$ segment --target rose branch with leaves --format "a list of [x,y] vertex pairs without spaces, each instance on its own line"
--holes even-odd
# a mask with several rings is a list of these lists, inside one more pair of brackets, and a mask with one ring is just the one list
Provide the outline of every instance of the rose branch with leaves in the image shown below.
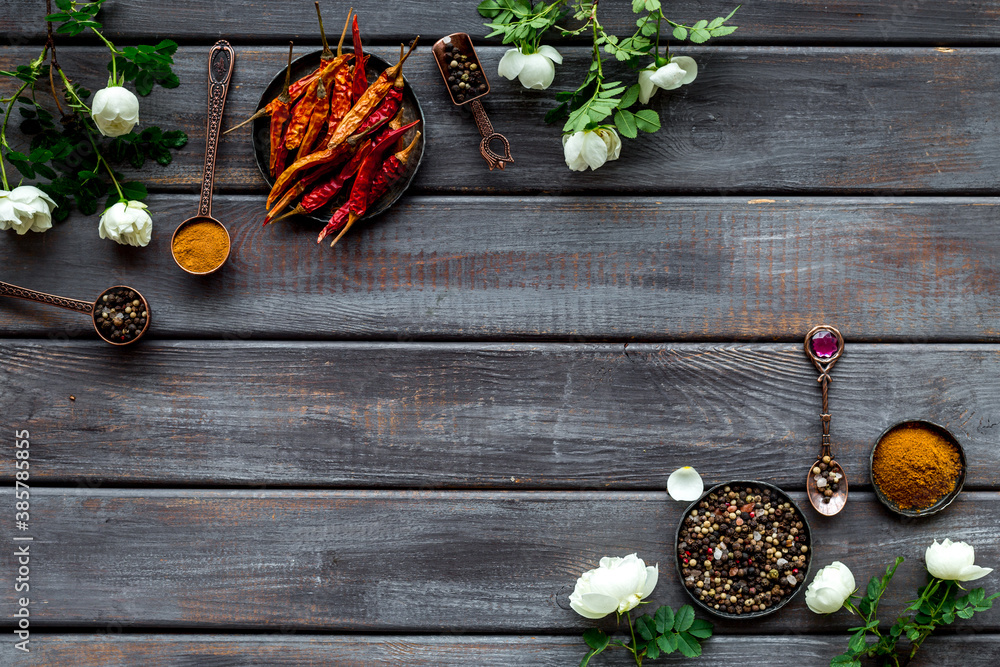
[[589,619],[600,619],[614,612],[619,624],[624,616],[628,624],[629,636],[624,640],[614,639],[600,628],[591,628],[584,632],[583,638],[589,649],[581,662],[581,667],[587,667],[593,657],[609,648],[620,647],[631,653],[637,666],[641,667],[644,659],[653,660],[676,651],[687,657],[699,657],[702,651],[701,641],[712,636],[712,623],[695,618],[694,608],[686,604],[676,611],[664,605],[651,614],[643,614],[633,620],[630,611],[647,603],[643,601],[651,594],[658,581],[658,566],[648,566],[634,553],[623,558],[607,557],[600,559],[599,567],[583,573],[578,579],[569,600],[572,610]]
[[[167,166],[172,160],[172,150],[183,148],[188,138],[182,131],[165,131],[152,125],[138,132],[132,131],[139,122],[139,101],[124,85],[131,81],[140,95],[148,95],[156,84],[169,89],[180,84],[172,69],[177,43],[166,39],[155,45],[142,45],[119,48],[103,35],[97,16],[106,0],[87,2],[55,0],[57,12],[52,12],[52,0],[46,0],[47,39],[38,57],[9,71],[0,70],[0,75],[12,79],[16,85],[11,95],[0,99],[4,111],[0,128],[0,176],[3,184],[0,193],[0,229],[13,229],[19,234],[50,229],[52,220],[65,220],[74,206],[87,216],[103,210],[99,225],[100,236],[122,243],[144,246],[149,242],[152,222],[142,201],[147,195],[147,188],[139,181],[126,181],[113,165],[127,164],[138,170],[148,159]],[[56,35],[73,37],[85,32],[93,33],[111,52],[107,86],[96,93],[88,107],[90,92],[70,79],[57,60]],[[20,129],[25,138],[13,145],[8,132],[15,106],[21,119]],[[8,173],[5,162],[10,162],[25,179],[48,179],[35,185],[10,186],[15,175]],[[39,97],[50,92],[54,111]]]
[[[554,80],[555,64],[562,64],[562,57],[554,47],[541,44],[541,39],[549,30],[556,29],[564,36],[590,35],[593,41],[591,62],[583,81],[574,89],[555,94],[558,105],[546,114],[545,121],[551,123],[562,122],[564,156],[570,169],[577,171],[596,168],[619,157],[622,143],[619,134],[633,140],[640,132],[655,133],[662,127],[659,114],[651,108],[631,109],[638,103],[645,106],[659,89],[672,90],[694,81],[697,75],[697,63],[691,57],[671,55],[668,39],[660,36],[669,27],[673,39],[698,44],[733,33],[738,27],[727,24],[739,7],[726,16],[687,25],[670,20],[664,16],[660,0],[632,0],[632,10],[638,16],[635,33],[623,38],[607,33],[598,16],[598,0],[559,0],[532,4],[529,0],[484,0],[477,6],[481,15],[491,20],[485,25],[492,30],[486,37],[502,36],[503,43],[516,45],[501,58],[497,73],[511,80],[517,78],[525,88],[546,89]],[[640,73],[632,86],[612,78],[605,70],[604,53]],[[572,29],[560,26],[560,21],[570,16],[581,25]]]
[[983,587],[965,591],[961,584],[987,576],[993,570],[975,565],[975,552],[971,545],[946,539],[941,544],[936,541],[925,551],[925,563],[928,573],[928,582],[917,591],[917,598],[909,602],[902,615],[887,630],[883,630],[878,615],[880,602],[903,558],[898,556],[882,576],[872,576],[863,595],[857,595],[854,576],[846,565],[837,561],[820,570],[806,591],[806,603],[813,612],[830,615],[843,607],[858,616],[863,624],[849,629],[852,634],[846,651],[830,660],[831,667],[861,667],[863,658],[873,658],[882,667],[899,667],[914,657],[926,639],[938,628],[991,609],[994,600],[1000,597],[1000,592],[987,596]]

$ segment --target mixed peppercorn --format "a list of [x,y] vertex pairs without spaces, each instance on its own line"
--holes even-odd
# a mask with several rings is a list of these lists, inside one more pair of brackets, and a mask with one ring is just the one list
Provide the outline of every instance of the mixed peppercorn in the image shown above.
[[809,535],[804,519],[793,504],[784,496],[773,490],[754,486],[732,485],[710,493],[691,510],[683,520],[677,547],[677,557],[684,584],[694,597],[720,615],[738,615],[767,611],[787,600],[803,582],[809,566]]
[[482,95],[489,89],[476,58],[474,54],[463,53],[457,45],[450,43],[444,46],[443,65],[448,74],[447,81],[450,89],[456,102],[461,103]]
[[129,343],[142,334],[148,321],[148,306],[143,298],[135,291],[124,287],[114,287],[104,292],[98,299],[94,313],[94,319],[101,337],[112,343]]
[[254,118],[270,115],[270,148],[269,171],[275,181],[268,198],[265,225],[293,214],[313,212],[344,195],[345,204],[338,208],[317,240],[337,232],[332,245],[388,190],[392,182],[402,177],[419,141],[419,131],[404,150],[400,144],[403,136],[420,121],[403,124],[403,64],[416,45],[416,38],[406,54],[401,51],[399,63],[383,72],[369,85],[357,17],[352,21],[353,53],[342,53],[342,46],[351,17],[350,13],[335,54],[326,45],[317,70],[294,82],[290,81],[291,53],[284,91],[256,114]]
[[840,486],[841,474],[832,470],[830,466],[832,460],[830,456],[826,455],[817,460],[812,469],[811,473],[819,491],[822,495],[822,503],[829,504],[833,495],[839,491]]

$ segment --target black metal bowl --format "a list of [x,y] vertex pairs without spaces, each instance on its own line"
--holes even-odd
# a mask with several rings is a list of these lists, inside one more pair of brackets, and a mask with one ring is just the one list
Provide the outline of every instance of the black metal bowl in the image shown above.
[[[927,516],[938,513],[950,505],[961,492],[966,478],[966,470],[967,466],[965,453],[963,448],[955,436],[943,426],[926,420],[918,420],[908,419],[895,424],[887,428],[879,435],[869,457],[869,471],[873,487],[879,501],[891,511],[905,517],[915,518]],[[938,433],[948,441],[958,452],[961,466],[954,490],[926,509],[915,510],[902,508],[886,496],[877,482],[874,475],[873,466],[875,454],[884,437],[892,430],[909,425],[918,425]]]
[[[384,212],[394,204],[408,188],[420,165],[424,152],[426,135],[424,116],[418,99],[407,81],[404,86],[402,107],[404,124],[419,119],[420,123],[404,135],[402,144],[408,144],[418,130],[422,134],[408,162],[405,173],[391,185],[388,192],[372,204],[359,221],[367,220]],[[274,182],[269,173],[270,144],[269,139],[269,116],[253,120],[251,133],[255,159],[259,170],[268,187],[272,187]],[[290,80],[294,81],[314,71],[319,65],[322,51],[315,51],[293,60]],[[286,69],[282,68],[275,75],[260,97],[257,110],[262,108],[281,93],[284,85]],[[326,224],[334,212],[345,202],[349,192],[343,192],[324,207],[303,216]],[[379,74],[390,67],[390,63],[371,53],[367,53],[366,70],[369,82],[373,82]],[[345,47],[343,52],[351,52],[350,48]]]
[[[696,607],[720,618],[738,620],[752,620],[773,614],[788,604],[803,589],[808,585],[813,557],[812,536],[811,527],[805,514],[797,504],[781,489],[771,484],[754,480],[736,480],[718,484],[705,491],[700,497],[686,508],[675,532],[674,550],[675,564],[680,583],[691,599]],[[679,552],[680,533],[685,519],[698,505],[712,494],[727,487],[754,486],[769,489],[785,502],[789,502],[799,515],[805,527],[805,544],[808,548],[804,575],[802,580],[787,598],[778,604],[764,611],[736,614],[720,611],[704,603],[693,594],[684,583],[684,577]]]

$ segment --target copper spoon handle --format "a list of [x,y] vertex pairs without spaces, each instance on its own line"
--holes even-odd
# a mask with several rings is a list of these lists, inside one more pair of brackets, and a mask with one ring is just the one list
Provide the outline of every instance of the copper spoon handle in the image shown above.
[[[831,418],[828,405],[828,392],[829,384],[832,380],[830,372],[834,364],[842,355],[845,347],[844,338],[838,329],[828,325],[821,325],[814,328],[807,333],[804,342],[806,354],[820,373],[817,381],[821,383],[822,391],[822,411],[821,415],[822,429],[821,450],[818,459],[828,456],[832,459],[831,446],[830,426]],[[819,333],[826,333],[835,338],[837,347],[834,353],[825,357],[820,357],[814,350],[812,346],[813,337]]]
[[0,295],[32,301],[55,306],[90,315],[94,309],[94,303],[62,297],[20,287],[0,281]]
[[831,417],[828,406],[828,387],[831,379],[828,372],[823,372],[819,379],[822,386],[822,411],[821,415],[822,427],[821,450],[818,459],[828,456],[832,459],[835,458],[831,452],[831,440],[830,431]]
[[209,57],[208,80],[208,110],[205,157],[198,216],[211,217],[213,188],[214,184],[216,158],[224,109],[234,64],[235,52],[227,41],[221,39],[213,46]]
[[[477,99],[472,101],[470,105],[478,130],[483,138],[481,142],[481,153],[486,160],[491,171],[496,167],[504,170],[505,164],[514,162],[510,152],[510,143],[502,134],[496,133],[480,101]],[[489,144],[495,139],[499,140],[504,148],[504,155],[495,152]]]

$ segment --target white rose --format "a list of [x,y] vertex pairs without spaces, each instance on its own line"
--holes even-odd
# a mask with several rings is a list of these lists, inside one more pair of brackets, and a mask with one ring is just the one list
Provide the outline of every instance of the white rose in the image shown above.
[[697,63],[692,58],[685,56],[676,56],[667,64],[657,69],[655,62],[639,73],[638,82],[640,87],[639,100],[642,104],[647,104],[657,89],[672,90],[694,81],[697,75],[698,69]]
[[0,190],[0,230],[14,229],[21,236],[29,231],[43,232],[51,228],[51,211],[58,206],[51,198],[37,187],[31,186],[19,186],[10,191]]
[[569,599],[572,609],[586,618],[595,619],[601,618],[612,612],[622,614],[636,607],[640,602],[651,594],[658,580],[658,566],[647,567],[642,559],[637,558],[635,553],[624,558],[606,557],[601,559],[599,568],[587,571],[578,579],[574,590]]
[[925,556],[926,568],[931,575],[939,579],[965,582],[979,579],[992,572],[992,568],[985,568],[974,565],[975,557],[974,547],[964,542],[953,542],[946,538],[940,545],[936,540],[926,549]]
[[588,167],[595,171],[607,161],[616,160],[620,156],[621,140],[617,133],[612,129],[599,128],[595,130],[582,131],[563,136],[564,156],[567,166],[573,171],[585,171]]
[[121,86],[112,86],[98,91],[94,96],[91,112],[92,117],[102,134],[109,137],[116,137],[128,134],[139,121],[139,103],[137,98],[132,92]]
[[555,48],[543,44],[535,53],[525,54],[519,49],[509,49],[502,58],[498,66],[498,74],[510,80],[518,78],[524,88],[543,90],[549,87],[554,79],[555,69],[555,64],[562,64],[563,58]]
[[810,610],[819,614],[827,614],[839,611],[849,597],[856,589],[855,579],[848,567],[839,561],[835,561],[830,565],[821,569],[807,588],[805,594],[805,601]]
[[120,244],[125,244],[144,248],[151,240],[152,221],[145,204],[137,201],[115,203],[101,215],[99,226],[100,238],[109,238]]

